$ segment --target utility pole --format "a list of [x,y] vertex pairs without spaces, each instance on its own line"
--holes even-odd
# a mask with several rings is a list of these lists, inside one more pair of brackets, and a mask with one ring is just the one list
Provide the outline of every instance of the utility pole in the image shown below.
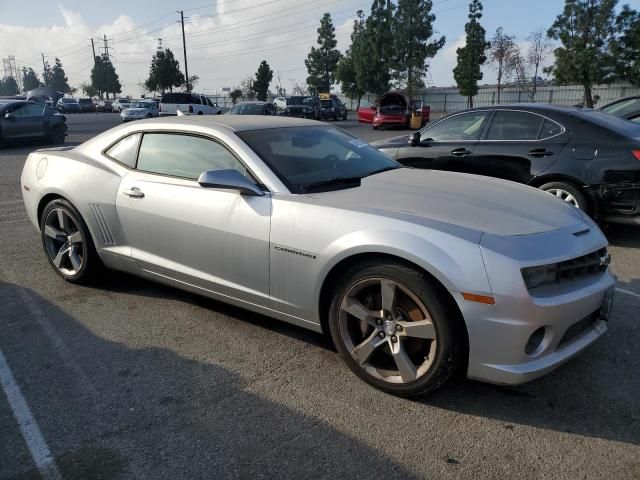
[[104,47],[104,52],[103,56],[105,56],[108,61],[110,58],[109,52],[108,41],[106,35],[106,33],[103,38]]
[[91,43],[93,55],[94,63],[95,66],[96,60],[95,47],[94,43],[94,39],[92,38],[91,39]]
[[180,13],[181,17],[182,34],[183,42],[184,61],[185,65],[186,88],[188,93],[191,91],[189,77],[188,73],[187,58],[186,44],[184,26],[184,17],[183,12],[182,10],[177,13]]
[[44,53],[42,53],[43,71],[43,82],[46,88],[48,86],[47,83],[47,70]]

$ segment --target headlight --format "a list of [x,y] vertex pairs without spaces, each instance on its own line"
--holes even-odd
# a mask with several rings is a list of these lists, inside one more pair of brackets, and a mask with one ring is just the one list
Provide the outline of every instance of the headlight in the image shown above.
[[524,282],[528,289],[532,289],[545,284],[555,283],[557,276],[557,264],[542,265],[544,266],[528,267],[521,269]]

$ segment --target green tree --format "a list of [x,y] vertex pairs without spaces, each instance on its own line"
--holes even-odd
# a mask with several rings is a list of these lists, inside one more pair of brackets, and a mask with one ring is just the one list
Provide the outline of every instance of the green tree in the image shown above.
[[358,52],[356,68],[358,78],[365,90],[381,95],[389,89],[391,78],[391,67],[393,63],[394,47],[392,39],[394,34],[394,18],[393,14],[395,7],[391,0],[373,0],[371,11],[365,22],[364,40],[362,51]]
[[413,98],[414,91],[425,86],[423,79],[427,72],[429,66],[427,59],[433,58],[436,54],[445,44],[445,36],[430,41],[434,33],[433,26],[435,15],[431,13],[433,4],[431,0],[399,0],[394,19],[395,30],[393,35],[394,43],[395,66],[394,76],[401,84],[406,86],[409,97]]
[[501,104],[501,93],[503,80],[509,79],[516,70],[517,58],[519,54],[519,50],[515,42],[515,36],[505,34],[502,27],[498,27],[491,41],[491,45],[488,54],[488,62],[493,66],[497,73],[497,103]]
[[19,89],[18,85],[16,81],[13,77],[6,77],[0,80],[0,95],[16,95],[19,93]]
[[357,17],[354,21],[353,28],[351,35],[351,45],[339,62],[336,68],[336,81],[340,83],[341,90],[348,98],[357,100],[357,105],[356,110],[359,108],[361,99],[366,92],[363,83],[363,77],[359,74],[358,69],[364,67],[364,63],[360,57],[364,51],[365,35],[364,36],[365,22],[363,10],[357,10]]
[[27,92],[36,88],[40,87],[40,82],[37,75],[34,70],[30,66],[29,68],[23,67],[22,69],[23,83],[23,91]]
[[255,79],[253,82],[252,88],[255,93],[258,100],[262,101],[266,101],[267,99],[269,85],[273,77],[273,71],[264,59],[260,64],[257,71],[255,75]]
[[341,57],[341,53],[336,49],[337,43],[335,36],[335,32],[330,13],[325,13],[320,22],[320,26],[317,31],[318,35],[317,42],[320,48],[312,47],[305,62],[308,73],[307,84],[323,92],[329,92],[331,85],[335,83],[336,79],[335,74],[338,63]]
[[243,94],[241,89],[237,88],[236,88],[229,93],[231,94],[229,94],[233,104],[235,105],[239,99],[241,99]]
[[84,82],[80,84],[80,88],[86,96],[91,97],[97,96],[99,95],[99,91],[94,87],[92,83],[86,82]]
[[611,44],[611,51],[612,57],[616,59],[615,74],[622,80],[627,81],[637,86],[640,86],[640,58],[638,54],[640,51],[640,13],[625,5],[616,19],[616,26],[617,34],[615,39]]
[[482,16],[482,12],[483,8],[480,0],[472,0],[469,6],[469,10],[468,21],[465,26],[466,38],[466,42],[465,46],[457,49],[457,64],[453,71],[454,77],[461,95],[468,97],[468,106],[473,107],[473,97],[478,93],[478,83],[483,77],[481,67],[487,59],[485,52],[490,47],[490,43],[485,40],[485,29],[480,25],[479,21]]
[[550,38],[561,41],[561,46],[555,49],[555,62],[552,69],[556,81],[560,84],[579,83],[584,89],[585,106],[593,108],[592,86],[612,79],[615,60],[610,56],[609,43],[614,40],[615,28],[615,7],[618,0],[565,0],[565,5],[562,14],[558,15],[547,33]]
[[101,99],[106,92],[107,98],[109,98],[109,94],[113,94],[114,100],[117,93],[121,93],[121,85],[119,79],[114,67],[108,56],[103,55],[95,57],[95,63],[91,73],[91,85],[94,90],[98,92]]
[[145,83],[145,87],[150,91],[163,93],[167,90],[171,91],[175,87],[179,87],[185,84],[185,80],[184,76],[180,70],[179,62],[175,58],[173,52],[168,48],[156,52],[152,59],[149,72],[149,77]]
[[49,77],[46,80],[46,85],[60,92],[65,93],[70,93],[70,87],[68,83],[68,79],[66,75],[60,59],[56,57],[55,60],[55,64],[51,68],[47,62],[45,68],[45,75]]

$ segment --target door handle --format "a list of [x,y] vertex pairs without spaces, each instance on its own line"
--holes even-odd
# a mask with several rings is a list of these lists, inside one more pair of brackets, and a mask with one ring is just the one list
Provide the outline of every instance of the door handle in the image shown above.
[[122,192],[124,194],[130,197],[135,198],[142,198],[145,196],[143,192],[140,189],[136,187],[132,187],[131,189],[127,189]]
[[472,154],[473,153],[465,148],[457,148],[459,149],[455,149],[450,152],[453,156],[459,156],[457,157],[467,156]]
[[534,157],[552,156],[555,154],[551,151],[549,151],[545,149],[535,149],[528,152],[528,155]]

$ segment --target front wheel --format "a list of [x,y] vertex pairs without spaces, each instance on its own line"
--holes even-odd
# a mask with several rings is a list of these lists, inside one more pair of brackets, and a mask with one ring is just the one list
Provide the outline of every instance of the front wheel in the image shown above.
[[91,279],[101,266],[101,262],[96,251],[87,227],[80,214],[70,203],[63,199],[56,199],[49,203],[45,208],[40,221],[41,238],[44,249],[50,264],[59,275],[66,280],[73,283],[86,283]]
[[64,143],[66,138],[65,127],[62,125],[55,125],[51,127],[49,136],[49,140],[52,144],[59,145]]
[[364,381],[381,390],[395,395],[412,396],[423,394],[437,389],[452,375],[458,362],[454,325],[452,315],[441,297],[441,288],[424,273],[400,263],[379,263],[372,261],[352,268],[345,272],[339,282],[330,307],[329,322],[332,339],[338,351],[351,370]]
[[573,206],[589,213],[589,205],[584,194],[574,185],[564,182],[551,182],[538,187],[542,190]]

